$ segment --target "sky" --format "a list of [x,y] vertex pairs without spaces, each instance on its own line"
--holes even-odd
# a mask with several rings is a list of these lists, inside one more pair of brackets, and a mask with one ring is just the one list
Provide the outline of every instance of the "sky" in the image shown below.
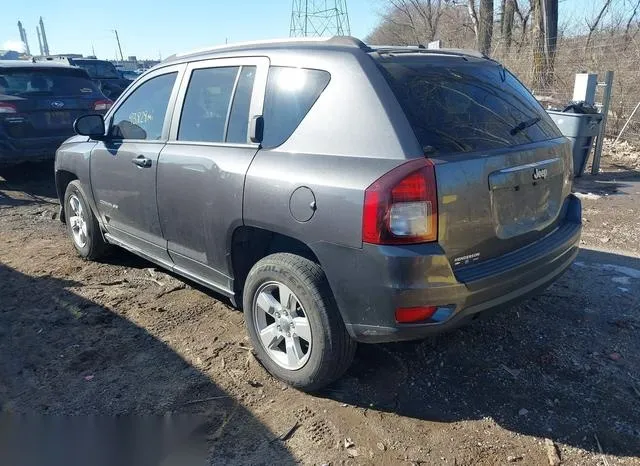
[[[108,59],[117,58],[117,44],[113,30],[117,28],[124,56],[134,55],[140,58],[155,59],[198,48],[233,42],[288,37],[292,5],[292,0],[168,0],[117,0],[95,1],[63,0],[32,0],[25,2],[14,0],[0,0],[2,2],[0,20],[0,49],[20,39],[17,24],[20,19],[26,31],[32,53],[39,52],[36,28],[38,20],[42,15],[51,54],[79,53]],[[385,9],[386,0],[347,0],[352,35],[363,39],[373,30]],[[581,14],[585,3],[594,4],[599,0],[561,0],[560,16]]]

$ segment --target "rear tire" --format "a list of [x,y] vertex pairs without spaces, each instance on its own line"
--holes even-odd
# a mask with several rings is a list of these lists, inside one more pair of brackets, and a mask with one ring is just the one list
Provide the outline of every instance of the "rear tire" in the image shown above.
[[98,221],[88,204],[84,195],[79,180],[74,180],[69,183],[65,191],[64,204],[64,211],[66,219],[66,224],[67,232],[77,252],[83,259],[94,260],[102,256],[106,251],[108,246],[103,238]]
[[338,379],[349,368],[355,354],[356,344],[348,334],[323,271],[318,264],[294,254],[278,253],[266,257],[255,264],[248,274],[243,293],[243,304],[246,328],[258,358],[271,374],[290,385],[305,391],[315,391]]

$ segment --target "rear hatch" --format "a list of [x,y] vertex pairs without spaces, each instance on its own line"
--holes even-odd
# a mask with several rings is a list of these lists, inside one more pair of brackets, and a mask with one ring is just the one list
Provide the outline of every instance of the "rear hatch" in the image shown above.
[[115,100],[128,86],[133,80],[124,79],[113,63],[105,60],[89,59],[73,59],[73,64],[85,70],[89,75],[98,85],[103,94],[113,100]]
[[402,107],[425,153],[435,164],[438,199],[438,240],[455,269],[491,259],[522,247],[543,237],[556,227],[564,201],[570,190],[571,159],[568,144],[545,111],[525,87],[508,71],[492,60],[456,54],[430,52],[420,53],[373,53],[374,57]]
[[83,70],[70,67],[39,67],[27,66],[23,68],[14,66],[0,69],[0,124],[10,139],[21,140],[33,138],[58,137],[63,138],[73,134],[73,122],[80,116],[87,113],[103,113],[110,104]]

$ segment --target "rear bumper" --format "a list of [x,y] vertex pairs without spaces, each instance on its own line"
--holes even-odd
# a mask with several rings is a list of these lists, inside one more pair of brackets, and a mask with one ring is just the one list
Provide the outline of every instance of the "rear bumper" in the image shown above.
[[27,138],[18,140],[12,139],[6,139],[0,136],[0,166],[12,165],[24,162],[48,160],[53,160],[57,149],[68,137],[68,135],[62,136],[39,138]]
[[[577,256],[581,230],[581,207],[579,199],[572,196],[568,199],[567,217],[558,228],[543,238],[519,250],[484,263],[480,266],[454,271],[441,248],[436,243],[401,247],[366,245],[361,249],[337,250],[333,246],[321,245],[316,253],[325,270],[348,331],[356,341],[374,343],[418,339],[455,328],[482,311],[509,306],[542,290],[558,278],[571,264]],[[438,321],[416,324],[398,324],[395,320],[395,310],[399,307],[411,307],[416,306],[439,306]]]

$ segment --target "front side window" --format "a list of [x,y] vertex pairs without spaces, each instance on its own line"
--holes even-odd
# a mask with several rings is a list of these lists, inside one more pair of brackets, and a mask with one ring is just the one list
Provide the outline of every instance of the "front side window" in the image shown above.
[[115,139],[128,139],[159,140],[162,136],[162,131],[170,97],[173,89],[177,73],[175,72],[155,77],[145,82],[130,94],[122,105],[116,111],[113,117],[113,123],[110,133]]
[[187,90],[180,120],[177,139],[183,141],[206,142],[224,142],[227,119],[234,87],[240,67],[219,67],[217,68],[197,69],[193,71]]
[[329,83],[330,75],[327,71],[285,67],[271,67],[269,72],[266,91],[264,109],[264,135],[262,145],[266,148],[271,148],[279,146],[289,138],[305,117]]

